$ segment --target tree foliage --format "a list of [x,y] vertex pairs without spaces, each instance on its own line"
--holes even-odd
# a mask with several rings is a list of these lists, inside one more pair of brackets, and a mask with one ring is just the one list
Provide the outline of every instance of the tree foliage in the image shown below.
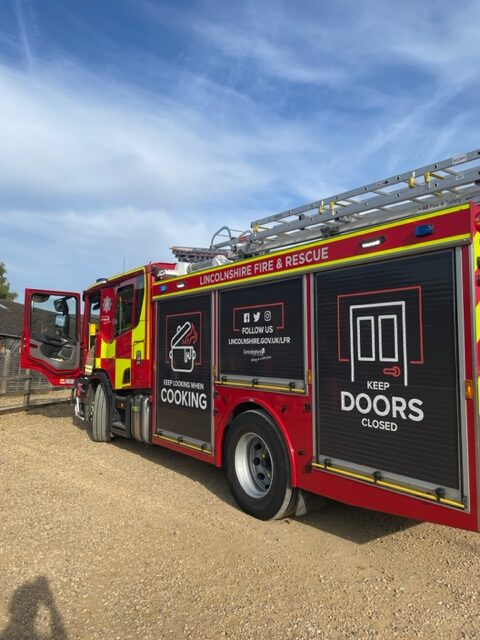
[[10,285],[7,279],[6,274],[7,270],[5,264],[2,262],[0,262],[0,299],[12,301],[17,298],[17,293],[11,292],[10,289]]

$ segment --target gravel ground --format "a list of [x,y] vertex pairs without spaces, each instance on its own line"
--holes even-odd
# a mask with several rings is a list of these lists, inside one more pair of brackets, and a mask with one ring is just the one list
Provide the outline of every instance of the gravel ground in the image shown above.
[[92,639],[266,638],[277,639],[408,638],[480,638],[479,586],[480,568],[480,535],[407,520],[332,503],[300,519],[261,523],[245,515],[234,506],[221,470],[158,447],[148,448],[118,439],[112,444],[93,444],[85,430],[73,424],[70,406],[60,406],[0,417],[0,589],[0,640]]

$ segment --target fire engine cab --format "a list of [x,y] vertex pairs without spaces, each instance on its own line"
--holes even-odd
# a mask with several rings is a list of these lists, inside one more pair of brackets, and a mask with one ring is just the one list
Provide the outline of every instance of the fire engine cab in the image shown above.
[[478,363],[480,274],[480,149],[254,221],[249,230],[238,235],[225,227],[216,232],[208,249],[173,247],[176,262],[156,262],[92,284],[81,297],[78,293],[27,289],[21,366],[42,371],[53,384],[75,388],[75,414],[89,425],[94,440],[105,442],[114,437],[132,438],[146,445],[160,445],[224,468],[235,500],[247,513],[265,520],[305,511],[305,497],[309,492],[362,507],[478,531],[479,451]]

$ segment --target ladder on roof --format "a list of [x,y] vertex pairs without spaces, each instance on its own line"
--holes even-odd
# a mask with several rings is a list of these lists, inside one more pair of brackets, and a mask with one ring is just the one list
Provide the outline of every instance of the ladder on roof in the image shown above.
[[480,148],[466,153],[462,154],[310,203],[253,221],[250,229],[237,235],[227,227],[223,227],[214,234],[209,250],[202,250],[214,253],[226,253],[233,260],[308,241],[319,239],[421,213],[428,212],[467,202],[480,195]]
[[181,262],[192,263],[200,262],[211,259],[218,255],[222,255],[226,256],[229,252],[226,250],[223,251],[219,249],[217,250],[211,247],[210,248],[188,247],[175,245],[171,247],[171,249],[177,260]]

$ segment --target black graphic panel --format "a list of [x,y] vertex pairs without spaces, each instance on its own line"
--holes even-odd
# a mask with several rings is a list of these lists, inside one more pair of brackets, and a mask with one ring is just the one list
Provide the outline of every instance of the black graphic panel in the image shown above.
[[211,441],[211,301],[210,294],[157,303],[157,431],[168,431],[207,443]]
[[451,488],[459,488],[459,437],[456,328],[453,250],[321,273],[316,276],[317,369],[317,433],[319,454]]
[[245,376],[294,380],[304,380],[303,305],[302,279],[297,279],[222,292],[220,296],[220,374],[225,375],[241,375]]

